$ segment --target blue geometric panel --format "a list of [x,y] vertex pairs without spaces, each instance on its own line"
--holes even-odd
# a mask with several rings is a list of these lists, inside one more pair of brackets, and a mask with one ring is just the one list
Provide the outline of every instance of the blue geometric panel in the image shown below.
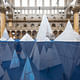
[[34,80],[34,75],[32,71],[32,70],[31,66],[28,56],[23,70],[22,75],[20,80]]
[[15,50],[14,51],[13,57],[11,61],[10,68],[15,68],[20,66],[19,58],[18,57]]
[[20,54],[21,59],[26,59],[26,57],[23,51],[23,49]]
[[3,80],[10,80],[7,70],[4,72],[4,75],[2,79]]
[[12,58],[12,53],[7,43],[5,46],[0,46],[0,57],[2,61],[10,61]]
[[1,65],[0,66],[0,76],[1,78],[4,74],[4,71]]

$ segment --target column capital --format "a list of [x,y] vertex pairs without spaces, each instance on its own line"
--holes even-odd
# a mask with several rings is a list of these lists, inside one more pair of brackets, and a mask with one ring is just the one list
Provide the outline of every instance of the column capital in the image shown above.
[[5,8],[2,8],[1,11],[1,13],[6,13],[6,12]]
[[80,8],[80,6],[75,6],[76,7],[72,8],[72,11],[75,12],[79,12]]

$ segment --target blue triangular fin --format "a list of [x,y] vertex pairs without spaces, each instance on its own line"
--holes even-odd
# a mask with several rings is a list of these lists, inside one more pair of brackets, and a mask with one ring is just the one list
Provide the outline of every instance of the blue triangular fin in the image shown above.
[[20,66],[19,58],[18,57],[15,50],[14,51],[13,57],[11,61],[10,68],[15,68]]
[[27,58],[22,74],[21,79],[22,80],[34,80],[34,75],[32,71],[31,65],[28,57]]

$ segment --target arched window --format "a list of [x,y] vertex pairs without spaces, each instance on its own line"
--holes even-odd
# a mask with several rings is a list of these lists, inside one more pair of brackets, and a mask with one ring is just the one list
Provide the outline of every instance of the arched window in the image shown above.
[[20,24],[16,24],[16,27],[20,26],[18,25]]
[[27,24],[24,24],[24,27],[27,27]]
[[54,24],[52,24],[52,27],[56,27],[56,25]]
[[31,24],[31,27],[36,26],[33,24]]
[[60,34],[64,31],[60,30],[59,33]]
[[53,32],[56,36],[57,35],[57,31],[56,30]]
[[63,24],[60,24],[61,27],[63,27]]
[[27,31],[28,34],[31,35],[31,31]]
[[26,33],[26,31],[22,31],[22,35],[25,35]]

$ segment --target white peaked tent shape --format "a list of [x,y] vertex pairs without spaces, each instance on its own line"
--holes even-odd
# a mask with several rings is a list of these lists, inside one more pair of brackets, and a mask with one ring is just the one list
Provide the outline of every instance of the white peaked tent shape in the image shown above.
[[74,7],[76,3],[77,0],[73,0],[70,4],[69,7]]
[[22,75],[20,80],[34,80],[34,75],[32,71],[32,69],[30,63],[28,56],[23,70]]
[[22,50],[20,55],[21,59],[26,59],[26,57],[23,51],[24,50]]
[[46,15],[44,15],[40,26],[39,31],[36,38],[37,41],[49,41],[48,37],[46,36],[52,34],[52,31],[49,23]]
[[5,8],[8,7],[10,7],[10,4],[5,0],[3,0]]
[[4,71],[1,65],[0,66],[0,76],[1,78],[4,74]]
[[10,41],[16,41],[11,37],[7,40]]
[[62,34],[58,36],[55,40],[56,41],[80,41],[80,37],[78,33],[74,31],[70,22],[69,20],[67,24],[67,25],[63,33],[60,33]]
[[2,37],[1,39],[0,37],[0,41],[6,41],[6,39]]
[[3,80],[10,80],[10,78],[8,74],[7,69],[4,73],[4,75],[2,79]]
[[13,57],[11,61],[10,68],[16,68],[20,66],[20,62],[15,50],[14,51]]
[[7,40],[9,39],[9,36],[6,28],[5,27],[2,37],[3,38]]
[[31,36],[27,33],[22,37],[23,38],[19,41],[34,41]]
[[5,45],[3,48],[3,45],[0,49],[0,53],[1,51],[0,56],[1,60],[4,61],[10,61],[12,58],[12,54],[8,45],[9,44]]

